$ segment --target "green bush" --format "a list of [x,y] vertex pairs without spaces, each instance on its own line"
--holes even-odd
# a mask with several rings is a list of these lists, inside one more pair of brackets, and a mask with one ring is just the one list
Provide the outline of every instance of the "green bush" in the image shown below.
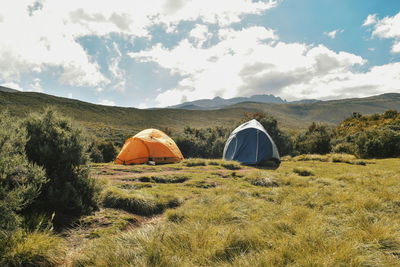
[[21,211],[34,201],[40,193],[40,189],[46,181],[44,170],[38,166],[28,162],[25,152],[25,145],[27,141],[26,132],[19,122],[5,113],[0,114],[0,231],[12,231],[18,228],[22,220]]
[[95,140],[90,143],[88,150],[89,155],[92,162],[98,163],[105,162],[109,162],[114,161],[118,153],[117,149],[113,143],[109,141],[103,141],[99,142],[98,140]]
[[112,142],[107,141],[109,142],[104,141],[99,144],[98,148],[101,152],[104,162],[110,162],[114,161],[118,153],[118,151],[117,149]]
[[60,219],[60,215],[68,217],[78,216],[83,214],[87,214],[97,209],[97,197],[99,192],[99,188],[94,179],[89,177],[90,166],[89,158],[87,154],[87,142],[81,130],[73,125],[71,121],[58,115],[55,111],[50,109],[40,116],[30,116],[25,122],[29,140],[26,145],[26,152],[29,160],[41,166],[45,169],[49,182],[44,186],[40,195],[33,208],[48,213],[56,212],[56,223]]
[[343,121],[335,130],[335,136],[332,140],[333,151],[337,153],[350,153],[358,156],[362,158],[375,158],[396,157],[400,157],[400,114],[395,110],[389,110],[381,114],[375,114],[367,116],[354,116]]
[[328,126],[321,124],[312,123],[307,130],[297,136],[294,143],[295,150],[301,154],[328,154],[331,150],[331,146],[332,130]]
[[396,157],[400,156],[400,130],[394,130],[389,127],[382,127],[384,128],[373,130],[365,131],[361,133],[357,134],[356,139],[355,137],[356,154],[364,158],[375,158]]
[[223,153],[225,142],[228,137],[230,133],[230,129],[219,127],[201,129],[186,127],[182,133],[172,137],[180,149],[185,158],[221,158]]

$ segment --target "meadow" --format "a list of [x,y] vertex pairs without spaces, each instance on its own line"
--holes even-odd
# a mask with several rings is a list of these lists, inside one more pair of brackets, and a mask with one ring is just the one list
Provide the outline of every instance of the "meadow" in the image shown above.
[[400,159],[359,160],[349,155],[329,154],[324,156],[318,155],[304,155],[296,157],[285,157],[280,167],[275,170],[244,166],[237,163],[218,160],[190,159],[177,164],[123,166],[111,164],[93,164],[92,175],[102,184],[101,209],[93,214],[81,218],[75,226],[58,234],[59,252],[55,264],[63,266],[400,266]]

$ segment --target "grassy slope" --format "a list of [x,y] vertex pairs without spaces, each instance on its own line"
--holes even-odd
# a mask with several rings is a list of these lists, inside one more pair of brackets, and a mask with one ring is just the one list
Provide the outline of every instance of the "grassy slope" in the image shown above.
[[143,110],[132,108],[112,107],[92,104],[80,101],[37,93],[12,93],[0,92],[0,111],[7,109],[16,116],[23,117],[30,113],[40,111],[49,106],[53,106],[62,113],[80,122],[97,135],[111,136],[119,138],[129,136],[136,132],[146,128],[161,128],[168,127],[179,130],[189,125],[195,127],[204,127],[222,125],[234,125],[239,119],[245,111],[252,111],[252,109],[247,109],[243,108],[206,111],[188,111],[168,109],[148,110]]
[[23,117],[32,112],[40,111],[49,106],[53,106],[57,109],[80,122],[92,132],[99,136],[117,140],[123,139],[144,128],[161,128],[168,127],[179,130],[186,126],[200,127],[217,126],[233,126],[237,124],[244,112],[262,111],[271,114],[277,118],[280,124],[287,128],[299,128],[306,127],[311,121],[320,121],[336,124],[356,111],[366,114],[382,112],[388,109],[400,109],[400,94],[389,94],[367,98],[320,102],[312,104],[293,104],[289,105],[283,104],[243,103],[219,110],[177,110],[171,109],[143,110],[132,108],[113,107],[97,105],[71,99],[58,97],[39,93],[25,92],[12,93],[0,92],[0,111],[7,109],[13,114]]
[[245,106],[249,108],[258,109],[270,113],[280,119],[283,119],[282,114],[287,115],[289,120],[297,120],[300,122],[318,121],[336,124],[348,117],[354,112],[359,112],[362,114],[382,113],[389,109],[400,110],[400,94],[384,94],[382,95],[356,99],[347,99],[328,101],[319,102],[311,104],[292,104],[288,105],[274,104],[266,104],[254,103],[238,104],[233,107],[243,108]]
[[[128,209],[127,203],[141,198],[142,208],[148,208],[151,202],[167,202],[173,198],[178,199],[180,204],[178,208],[168,210],[158,217],[155,223],[145,224],[133,229],[125,228],[110,232],[87,228],[90,238],[71,254],[68,262],[77,266],[292,266],[400,266],[400,226],[399,195],[400,165],[399,159],[374,160],[362,162],[347,156],[302,156],[298,158],[285,160],[277,171],[246,167],[230,170],[239,166],[220,161],[200,160],[190,160],[179,164],[156,166],[119,166],[107,164],[96,165],[94,175],[105,182],[105,192],[111,192],[123,202],[113,208]],[[303,177],[298,173],[311,174]],[[172,180],[176,183],[161,183]]]

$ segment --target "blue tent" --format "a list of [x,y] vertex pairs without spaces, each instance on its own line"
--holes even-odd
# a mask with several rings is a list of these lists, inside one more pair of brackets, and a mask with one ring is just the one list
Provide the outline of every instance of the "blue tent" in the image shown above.
[[273,161],[280,162],[279,154],[276,146],[274,142],[262,125],[256,120],[254,119],[245,123],[244,123],[235,129],[230,135],[225,145],[223,155],[223,159],[228,160],[234,160],[245,164],[254,165],[261,164],[268,161]]

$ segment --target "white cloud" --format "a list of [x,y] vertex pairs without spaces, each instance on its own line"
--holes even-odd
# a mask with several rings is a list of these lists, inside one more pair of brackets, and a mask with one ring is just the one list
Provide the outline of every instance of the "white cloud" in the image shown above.
[[392,53],[400,53],[400,41],[398,41],[394,43],[392,47]]
[[363,26],[368,25],[374,25],[372,35],[380,38],[391,39],[395,39],[391,51],[393,53],[400,53],[400,12],[392,17],[386,17],[380,20],[374,15],[369,15],[363,25]]
[[0,86],[1,86],[13,89],[20,91],[23,91],[23,89],[18,83],[12,82],[6,82],[8,83],[4,83],[0,84]]
[[116,105],[114,101],[106,99],[101,99],[98,103],[98,104],[110,106],[114,106]]
[[39,78],[35,78],[31,84],[30,83],[30,87],[31,87],[33,91],[38,92],[43,92],[43,89],[41,85],[41,80]]
[[381,20],[378,20],[375,25],[375,28],[372,35],[377,36],[383,38],[399,38],[400,36],[400,12],[395,15],[396,16],[390,17],[386,17]]
[[212,37],[212,34],[208,31],[208,27],[205,25],[197,24],[191,31],[190,30],[189,37],[193,39],[197,46],[201,46],[208,40]]
[[345,30],[341,29],[336,29],[338,30],[334,30],[329,32],[324,32],[325,35],[332,39],[335,39],[337,34],[340,33],[341,33]]
[[369,15],[368,15],[364,22],[362,26],[369,26],[375,24],[377,21],[377,15],[375,14],[371,14]]
[[[353,68],[366,62],[362,57],[346,52],[335,52],[322,45],[314,46],[297,43],[289,43],[281,42],[272,30],[261,27],[250,27],[241,30],[223,29],[219,31],[219,42],[213,46],[206,48],[197,46],[188,39],[181,41],[176,47],[169,49],[156,45],[147,51],[128,54],[135,59],[144,62],[154,62],[166,69],[183,77],[175,88],[171,88],[158,94],[156,101],[159,106],[166,106],[193,100],[218,96],[227,98],[242,95],[249,95],[263,93],[272,93],[286,98],[321,97],[330,97],[336,93],[343,94],[340,86],[332,87],[330,91],[328,86],[321,86],[326,82],[331,82],[356,74]],[[318,89],[314,90],[311,84],[315,85]]]
[[[115,0],[111,2],[92,0],[47,1],[35,0],[5,0],[0,2],[0,31],[2,35],[0,42],[0,79],[7,81],[19,80],[23,74],[37,72],[50,71],[54,73],[59,73],[59,81],[64,84],[75,86],[104,86],[111,83],[101,72],[99,65],[89,57],[84,49],[76,40],[80,37],[92,35],[105,36],[114,33],[131,36],[146,37],[150,38],[148,28],[160,23],[173,31],[180,21],[201,21],[226,26],[241,20],[245,14],[259,14],[275,6],[277,1],[271,0],[256,1],[248,0],[158,0],[138,1]],[[121,77],[125,74],[118,67],[118,61],[113,61],[109,70],[118,81],[112,86],[122,91],[124,81]],[[192,33],[201,45],[208,36],[201,33],[202,28]]]
[[90,60],[85,51],[74,39],[79,35],[66,25],[65,17],[59,7],[56,8],[53,1],[45,2],[41,8],[29,11],[28,6],[32,6],[33,1],[3,1],[0,5],[0,12],[4,19],[3,23],[0,23],[0,31],[3,35],[0,44],[0,78],[7,80],[18,80],[23,73],[42,72],[54,67],[60,68],[61,72],[60,78],[60,82],[65,84],[83,86],[92,86],[97,84],[106,83],[107,79],[100,73],[98,65]]

